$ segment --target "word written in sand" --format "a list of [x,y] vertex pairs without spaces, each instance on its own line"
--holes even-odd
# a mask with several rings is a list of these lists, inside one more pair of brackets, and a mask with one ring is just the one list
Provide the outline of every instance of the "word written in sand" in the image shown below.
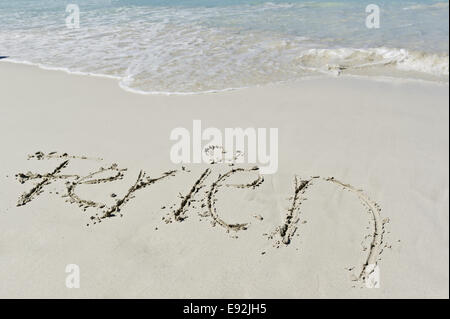
[[[29,172],[16,174],[17,180],[23,184],[34,181],[32,187],[18,198],[17,206],[25,206],[37,198],[53,183],[61,180],[65,181],[65,193],[61,195],[68,203],[77,205],[83,210],[92,212],[88,226],[116,216],[123,216],[125,207],[141,191],[149,188],[155,184],[177,176],[177,174],[191,174],[185,166],[178,170],[170,170],[159,174],[155,177],[151,177],[147,172],[141,170],[134,181],[122,196],[111,194],[115,202],[109,205],[81,197],[77,192],[79,185],[90,185],[110,183],[124,179],[127,170],[115,164],[101,167],[94,171],[82,176],[78,174],[65,174],[67,168],[73,160],[85,160],[99,162],[103,159],[83,156],[74,156],[64,153],[51,152],[47,154],[39,152],[29,155],[29,159],[42,160],[58,160],[53,169],[46,173],[35,173]],[[185,194],[179,194],[180,201],[171,205],[162,220],[167,224],[184,221],[195,213],[202,219],[208,219],[212,227],[218,227],[234,234],[249,229],[251,222],[230,223],[223,218],[217,204],[219,194],[223,188],[227,188],[257,190],[264,182],[264,177],[260,175],[258,167],[236,167],[234,163],[224,164],[226,168],[213,161],[197,178],[193,184],[188,187]],[[364,263],[359,267],[349,267],[355,281],[364,281],[368,280],[376,267],[385,248],[392,248],[387,243],[385,237],[386,231],[385,226],[390,220],[386,218],[382,220],[380,206],[372,200],[361,190],[331,177],[323,178],[319,176],[314,176],[304,179],[294,176],[294,182],[292,194],[289,198],[289,207],[286,212],[282,213],[282,223],[274,228],[272,232],[263,235],[269,240],[273,241],[273,247],[289,246],[298,234],[299,225],[306,223],[302,218],[301,204],[307,199],[306,194],[315,183],[330,183],[355,195],[363,205],[369,217],[369,222],[373,229],[367,228],[368,232],[363,241]],[[247,183],[233,184],[229,182],[230,178],[237,175],[252,177]],[[265,220],[261,215],[254,215],[259,222]],[[239,238],[236,234],[231,238]],[[168,209],[165,205],[162,209]]]
[[[250,164],[259,164],[261,174],[275,174],[278,168],[278,128],[272,128],[268,129],[264,128],[248,128],[244,129],[240,128],[225,128],[224,134],[217,128],[209,127],[202,131],[201,120],[193,120],[192,135],[188,129],[180,127],[173,129],[170,135],[170,140],[177,141],[172,147],[170,153],[170,158],[173,163],[178,164],[191,164],[210,163],[211,155],[204,151],[209,149],[212,154],[215,161],[227,163]],[[244,156],[235,157],[235,154],[247,154]],[[229,152],[223,152],[224,148]],[[205,145],[201,144],[206,141]]]

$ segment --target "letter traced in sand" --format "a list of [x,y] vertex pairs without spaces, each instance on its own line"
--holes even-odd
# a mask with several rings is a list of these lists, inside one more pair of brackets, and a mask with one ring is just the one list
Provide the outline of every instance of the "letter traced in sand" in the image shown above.
[[[238,231],[247,229],[248,223],[242,223],[230,224],[221,219],[217,211],[215,204],[216,200],[215,195],[223,185],[222,183],[227,179],[238,172],[247,172],[258,171],[257,167],[249,169],[239,168],[235,168],[229,171],[223,175],[219,175],[219,176],[215,182],[213,182],[207,195],[207,203],[210,215],[213,220],[213,227],[217,224],[224,228],[229,232],[231,230]],[[258,178],[251,183],[246,185],[244,184],[235,185],[233,184],[226,184],[227,187],[246,188],[252,188],[254,189],[258,187],[263,183],[264,179],[262,176],[258,175]]]
[[25,174],[21,173],[17,174],[16,176],[22,184],[29,180],[33,179],[42,178],[42,180],[38,183],[29,191],[25,193],[20,197],[18,201],[17,206],[23,206],[32,201],[36,197],[40,195],[43,191],[44,186],[50,185],[52,181],[61,177],[55,175],[59,173],[65,168],[66,168],[69,162],[70,161],[66,160],[56,167],[53,172],[44,175],[29,173]]
[[145,172],[141,170],[136,181],[134,185],[130,187],[128,191],[123,198],[117,200],[115,205],[105,211],[101,219],[115,216],[115,214],[120,212],[122,207],[131,199],[136,191],[143,189],[159,181],[171,176],[175,176],[176,170],[174,170],[163,173],[163,175],[157,178],[150,178],[148,175],[147,177]]
[[[297,230],[298,224],[300,220],[300,208],[301,202],[305,199],[301,197],[312,184],[313,178],[306,180],[301,180],[295,175],[294,182],[294,195],[290,199],[292,203],[286,215],[284,223],[275,231],[280,234],[279,235],[283,244],[288,245],[290,244],[293,237]],[[279,246],[279,241],[275,244]]]
[[[70,198],[69,202],[78,204],[85,211],[89,208],[96,208],[103,209],[106,205],[106,204],[94,202],[95,201],[81,199],[75,192],[76,187],[82,184],[89,185],[105,183],[112,182],[123,178],[126,169],[119,169],[117,164],[112,164],[109,168],[105,168],[101,167],[98,171],[92,173],[84,177],[77,176],[77,179],[73,182],[66,182],[67,190],[67,194]],[[102,173],[103,173],[108,171],[112,171],[117,173],[113,176],[99,179],[91,179],[95,176]]]
[[[323,181],[329,182],[342,187],[346,190],[356,194],[368,211],[374,224],[374,228],[371,234],[365,236],[365,239],[371,237],[372,239],[367,257],[361,268],[361,270],[355,278],[355,281],[366,280],[374,270],[379,260],[379,257],[384,248],[392,248],[384,240],[385,228],[385,224],[389,222],[389,219],[381,220],[381,209],[379,205],[373,201],[361,190],[357,189],[351,185],[337,180],[333,177],[320,179]],[[305,180],[301,180],[295,175],[294,182],[294,194],[289,198],[292,202],[290,207],[287,212],[285,219],[282,225],[276,228],[274,232],[268,236],[268,239],[279,237],[275,242],[274,247],[279,248],[282,242],[286,246],[292,243],[292,238],[296,232],[300,221],[300,207],[301,203],[305,198],[301,197],[312,184],[313,180],[319,180],[321,176],[315,176]],[[353,270],[353,267],[348,270]]]
[[379,256],[382,252],[384,248],[389,246],[384,242],[385,224],[389,222],[389,219],[381,220],[381,209],[379,205],[375,202],[370,199],[362,190],[357,189],[350,184],[346,184],[342,182],[337,180],[333,177],[324,179],[329,182],[334,183],[355,194],[356,194],[361,201],[368,210],[372,217],[374,226],[373,233],[371,234],[372,238],[368,255],[360,273],[357,278],[357,280],[365,280],[368,275],[370,275],[370,271],[367,271],[369,265],[376,265],[379,260]]
[[187,209],[191,204],[194,200],[194,196],[204,187],[204,182],[210,174],[212,169],[208,168],[202,174],[199,179],[195,182],[190,191],[186,196],[182,197],[182,201],[179,208],[174,212],[174,216],[176,221],[182,221],[188,217],[185,214]]

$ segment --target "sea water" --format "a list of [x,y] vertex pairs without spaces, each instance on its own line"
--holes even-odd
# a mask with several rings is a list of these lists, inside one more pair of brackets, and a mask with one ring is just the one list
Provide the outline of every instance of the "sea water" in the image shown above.
[[[334,76],[357,75],[398,78],[414,78],[448,83],[449,71],[449,2],[440,0],[398,0],[394,1],[378,0],[311,0],[272,1],[254,0],[18,0],[12,1],[0,0],[0,56],[8,56],[8,61],[35,64],[45,68],[61,69],[70,72],[115,77],[124,89],[142,93],[179,93],[184,94],[217,91],[290,81],[312,76]],[[379,28],[369,28],[366,24],[366,8],[370,3],[380,7]],[[66,22],[68,4],[75,4],[79,9],[79,28],[70,28]]]

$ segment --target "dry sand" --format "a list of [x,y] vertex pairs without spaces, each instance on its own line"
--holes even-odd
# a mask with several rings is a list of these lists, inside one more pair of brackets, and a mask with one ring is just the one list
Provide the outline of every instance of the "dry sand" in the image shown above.
[[[340,298],[449,297],[449,129],[448,86],[414,82],[405,83],[346,78],[305,80],[294,84],[276,85],[221,93],[186,96],[143,96],[122,91],[114,80],[75,75],[0,62],[0,297],[65,297],[210,298],[233,297],[275,298],[334,297]],[[193,119],[200,119],[205,127],[279,127],[279,170],[258,180],[258,171],[231,172],[220,180],[219,175],[241,166],[216,165],[186,165],[186,169],[171,163],[169,134],[174,127],[191,128]],[[379,265],[380,288],[367,288],[362,273],[369,262]],[[81,274],[80,289],[68,289],[65,284],[67,264],[79,264]],[[244,188],[228,187],[224,184],[250,184]],[[89,176],[101,167],[109,168],[113,169]],[[230,224],[247,224],[239,228]]]

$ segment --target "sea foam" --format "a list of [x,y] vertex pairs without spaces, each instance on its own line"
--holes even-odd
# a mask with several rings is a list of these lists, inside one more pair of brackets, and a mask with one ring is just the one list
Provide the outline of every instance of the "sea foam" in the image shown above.
[[[231,1],[229,5],[222,5],[220,1],[179,1],[171,2],[159,1],[157,5],[145,5],[145,1],[118,1],[80,0],[80,29],[67,29],[64,22],[65,14],[65,1],[37,1],[20,0],[12,4],[0,4],[0,19],[3,23],[0,32],[0,55],[9,56],[12,61],[23,62],[74,73],[111,77],[117,79],[123,88],[133,92],[146,93],[187,94],[218,91],[295,80],[314,75],[339,76],[349,74],[422,79],[448,83],[449,70],[448,43],[448,4],[427,1],[384,3],[381,10],[390,14],[382,16],[380,30],[370,30],[365,27],[365,6],[358,1],[295,1],[289,2]],[[403,10],[414,5],[421,6],[421,10]]]

